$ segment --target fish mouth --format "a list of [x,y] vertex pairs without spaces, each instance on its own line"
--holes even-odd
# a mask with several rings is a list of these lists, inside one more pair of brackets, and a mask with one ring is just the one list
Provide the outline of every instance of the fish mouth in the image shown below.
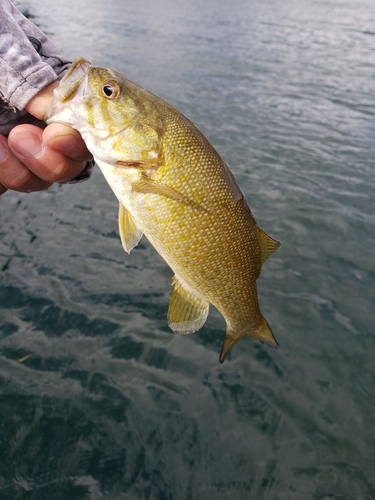
[[64,123],[71,126],[71,116],[73,112],[73,108],[77,108],[82,99],[86,93],[88,85],[88,80],[87,76],[91,65],[88,61],[80,57],[75,59],[64,75],[59,85],[55,88],[53,96],[46,111],[44,118],[47,124],[54,122]]
[[72,63],[64,75],[60,83],[63,84],[68,83],[68,84],[75,81],[86,74],[91,66],[90,62],[81,57],[77,57]]

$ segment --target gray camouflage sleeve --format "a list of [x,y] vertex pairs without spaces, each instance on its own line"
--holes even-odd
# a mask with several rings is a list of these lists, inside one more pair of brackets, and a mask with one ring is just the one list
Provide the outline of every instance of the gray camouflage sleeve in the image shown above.
[[[44,128],[46,124],[32,116],[24,109],[27,103],[40,91],[53,82],[62,78],[70,63],[61,52],[35,24],[30,21],[8,0],[0,0],[0,134],[7,136],[14,126],[23,123],[31,123]],[[93,164],[89,162],[88,166],[78,180],[84,180],[89,177]],[[70,182],[77,182],[77,179]]]
[[61,76],[69,66],[69,62],[64,56],[46,36],[43,32],[17,10],[9,0],[0,0],[0,96],[1,100],[0,107],[0,133],[6,135],[18,123],[31,123],[34,119],[23,110],[26,104],[41,90]]

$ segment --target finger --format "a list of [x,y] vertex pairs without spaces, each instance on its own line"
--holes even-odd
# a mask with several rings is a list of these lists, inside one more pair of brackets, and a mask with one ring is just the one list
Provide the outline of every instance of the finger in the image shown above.
[[56,151],[43,142],[43,130],[35,126],[26,124],[17,126],[10,132],[8,140],[9,146],[16,157],[32,172],[38,177],[48,183],[58,182],[62,183],[67,182],[81,173],[86,164],[86,161],[75,160],[64,155]]
[[39,178],[24,165],[12,152],[9,148],[7,139],[3,136],[0,135],[0,194],[2,194],[8,189],[23,192],[29,192],[42,190],[47,188],[50,184]]
[[58,82],[55,81],[40,91],[37,95],[33,97],[25,107],[26,110],[31,114],[41,120],[43,120],[45,112],[52,97],[54,88],[58,86]]
[[92,154],[88,150],[79,132],[71,127],[57,123],[49,124],[43,132],[43,142],[48,145],[52,149],[68,157],[77,160],[86,161],[92,158]]

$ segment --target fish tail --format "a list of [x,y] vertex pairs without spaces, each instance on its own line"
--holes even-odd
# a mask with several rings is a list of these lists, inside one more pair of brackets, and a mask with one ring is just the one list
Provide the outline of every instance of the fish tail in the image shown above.
[[229,351],[233,346],[237,342],[242,339],[249,338],[254,340],[258,340],[268,345],[273,348],[279,347],[275,338],[269,325],[264,317],[262,315],[261,323],[259,327],[255,329],[244,330],[239,332],[228,327],[226,333],[223,343],[219,359],[220,363],[223,363]]

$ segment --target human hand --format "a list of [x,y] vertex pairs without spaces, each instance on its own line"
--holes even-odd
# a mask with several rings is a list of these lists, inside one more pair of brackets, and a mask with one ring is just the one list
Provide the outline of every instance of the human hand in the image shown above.
[[[92,156],[86,147],[80,135],[76,130],[64,125],[54,123],[47,126],[44,130],[36,126],[28,124],[18,125],[12,129],[8,137],[0,136],[0,195],[9,189],[22,192],[29,192],[42,190],[47,188],[54,182],[64,183],[76,177],[85,167],[87,162]],[[26,110],[35,117],[42,120],[57,83],[56,81],[37,94],[26,106]]]

